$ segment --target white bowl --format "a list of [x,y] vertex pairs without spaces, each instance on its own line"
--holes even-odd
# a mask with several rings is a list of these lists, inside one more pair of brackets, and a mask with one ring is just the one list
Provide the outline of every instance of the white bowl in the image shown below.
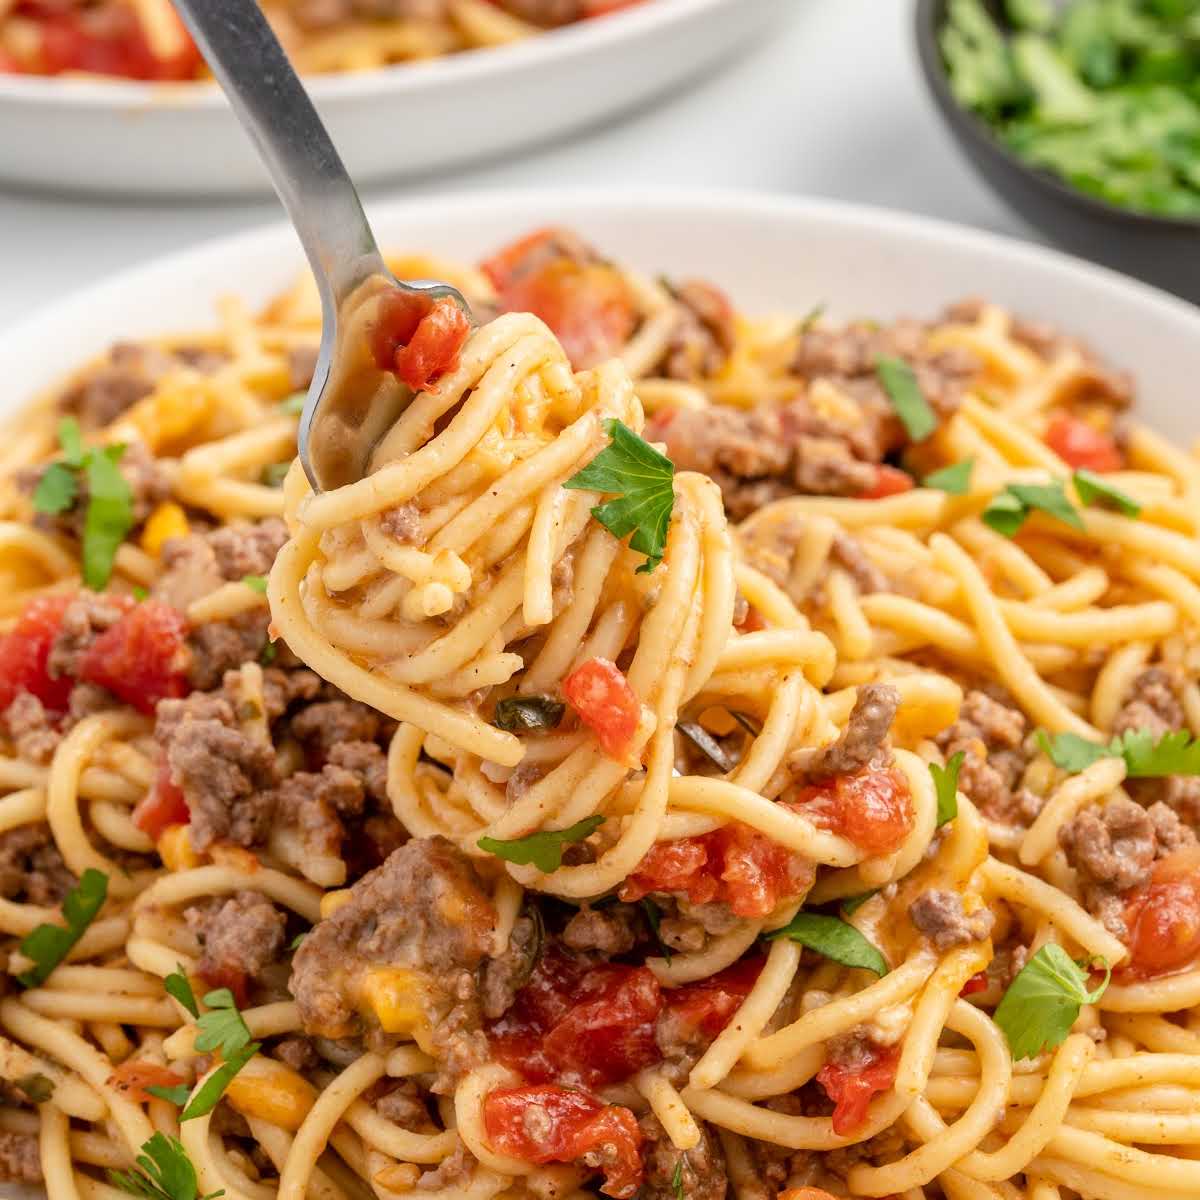
[[[789,0],[651,0],[633,8],[526,39],[522,42],[364,73],[314,76],[307,80],[308,89],[352,175],[360,183],[383,177],[398,177],[499,154],[635,108],[735,52],[783,12]],[[216,195],[270,190],[267,178],[219,90],[212,84],[152,84],[114,80],[0,75],[0,178],[25,184],[122,193]]]
[[[1136,281],[1041,247],[887,210],[728,193],[693,195],[657,191],[631,195],[540,191],[426,198],[382,207],[369,213],[381,244],[399,250],[424,250],[472,261],[536,226],[558,222],[577,229],[608,255],[653,273],[712,278],[745,310],[805,312],[820,301],[836,316],[932,315],[954,299],[980,294],[1084,338],[1115,364],[1136,372],[1140,412],[1149,423],[1189,443],[1200,431],[1194,391],[1200,374],[1200,309]],[[235,292],[257,306],[288,285],[304,262],[291,228],[278,225],[207,243],[141,266],[61,300],[0,336],[0,408],[11,410],[117,339],[212,327],[216,297]]]

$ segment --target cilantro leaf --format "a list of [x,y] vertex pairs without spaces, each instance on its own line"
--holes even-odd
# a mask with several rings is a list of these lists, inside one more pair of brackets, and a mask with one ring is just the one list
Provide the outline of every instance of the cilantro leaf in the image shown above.
[[33,494],[33,506],[38,513],[57,515],[70,509],[76,501],[78,493],[78,483],[76,471],[64,462],[53,462],[45,471],[39,480]]
[[289,944],[289,949],[293,951],[297,950],[301,945],[308,935],[308,931],[297,934]]
[[619,539],[632,532],[630,547],[648,557],[637,573],[651,573],[662,560],[674,501],[674,466],[670,459],[660,453],[616,418],[604,422],[611,441],[592,461],[562,485],[567,489],[596,491],[613,494],[617,497],[593,508],[592,516]]
[[818,302],[805,314],[800,323],[797,332],[800,334],[806,333],[813,328],[823,315],[826,309],[826,302]]
[[1005,1035],[1015,1060],[1032,1057],[1047,1049],[1053,1049],[1065,1040],[1083,1005],[1096,1002],[1106,990],[1111,972],[1107,963],[1103,963],[1106,974],[1104,982],[1092,991],[1087,991],[1087,962],[1077,963],[1057,944],[1047,943],[1031,958],[1006,991],[994,1014],[995,1023]]
[[268,581],[264,576],[258,575],[246,575],[242,577],[241,582],[252,590],[260,594],[266,594],[268,585]]
[[261,1048],[261,1043],[251,1042],[235,1052],[224,1055],[224,1063],[214,1071],[196,1092],[180,1116],[180,1121],[186,1121],[207,1115],[217,1104],[229,1083]]
[[146,1093],[169,1102],[181,1108],[187,1103],[191,1090],[185,1083],[170,1087],[152,1085],[144,1088]]
[[1194,739],[1186,730],[1163,734],[1156,743],[1150,730],[1127,730],[1121,738],[1113,740],[1110,746],[1125,758],[1128,777],[1160,777],[1172,775],[1200,775],[1200,739]]
[[1063,483],[1057,479],[1049,484],[1011,483],[994,497],[981,516],[984,523],[1003,535],[1012,539],[1033,510],[1037,510],[1072,527],[1080,530],[1084,528],[1080,514],[1067,497]]
[[1056,767],[1073,774],[1081,772],[1102,758],[1112,756],[1110,747],[1090,740],[1074,733],[1066,732],[1051,735],[1039,728],[1036,736],[1040,746]]
[[77,420],[73,417],[65,417],[60,420],[57,430],[59,442],[67,465],[76,468],[83,467],[85,455],[80,428]]
[[769,932],[766,937],[771,940],[786,937],[844,966],[868,970],[882,976],[888,972],[888,965],[882,954],[856,928],[837,917],[813,913],[799,912],[786,927]]
[[219,1048],[226,1059],[250,1043],[251,1035],[237,1006],[231,991],[227,987],[208,992],[203,999],[209,1010],[197,1019],[196,1049],[202,1052],[209,1052]]
[[259,661],[262,666],[271,666],[276,660],[278,653],[278,649],[276,645],[273,641],[268,640],[264,644],[259,654]]
[[957,796],[957,787],[959,772],[965,757],[964,751],[957,751],[943,767],[935,763],[929,763],[929,770],[935,786],[937,801],[937,827],[955,819],[958,813]]
[[1167,732],[1156,741],[1150,729],[1134,729],[1114,737],[1107,743],[1098,743],[1071,733],[1048,734],[1043,729],[1037,732],[1038,743],[1056,767],[1071,773],[1078,773],[1104,757],[1124,757],[1128,777],[1158,778],[1174,775],[1200,775],[1200,739],[1193,738],[1188,731]]
[[307,391],[296,391],[280,401],[278,407],[285,413],[293,415],[299,415],[302,411],[307,398]]
[[84,527],[82,552],[84,581],[91,590],[102,591],[108,583],[117,549],[134,523],[132,493],[129,484],[116,466],[125,447],[115,445],[87,452],[84,466],[89,495]]
[[595,831],[605,820],[604,816],[596,815],[586,818],[564,830],[549,830],[536,833],[514,840],[500,840],[488,837],[481,837],[477,844],[482,849],[502,859],[521,865],[533,865],[547,875],[561,867],[563,848],[565,844],[583,841]]
[[924,487],[936,489],[952,495],[963,495],[968,491],[974,463],[974,458],[969,458],[931,473],[923,478],[922,483]]
[[199,1010],[191,984],[182,965],[177,963],[177,970],[167,976],[164,980],[164,987],[167,993],[175,999],[195,1018],[199,1018]]
[[36,964],[17,978],[26,987],[36,987],[43,983],[82,937],[102,907],[107,897],[108,877],[94,868],[86,868],[77,886],[69,891],[63,901],[62,910],[65,926],[46,923],[38,926],[20,942],[20,951]]
[[533,732],[556,728],[561,721],[565,711],[565,704],[548,696],[510,696],[499,701],[495,707],[492,723],[498,728],[511,732]]
[[13,1086],[23,1093],[31,1103],[39,1104],[50,1100],[55,1089],[55,1084],[49,1077],[42,1073],[36,1072],[21,1077],[13,1081]]
[[681,1154],[676,1164],[671,1181],[671,1185],[675,1200],[684,1200],[685,1196],[683,1184],[683,1164],[686,1157],[686,1150]]
[[1087,469],[1081,468],[1074,471],[1073,480],[1081,500],[1087,505],[1098,505],[1115,508],[1124,515],[1130,517],[1138,517],[1141,511],[1141,505],[1126,493],[1115,487],[1098,474]]
[[661,911],[656,903],[649,897],[643,897],[639,903],[642,908],[648,924],[659,947],[664,960],[669,963],[672,957],[672,948],[662,939],[660,931]]
[[[152,1200],[197,1200],[198,1186],[196,1171],[180,1141],[157,1132],[140,1147],[143,1153],[137,1156],[138,1169],[126,1171],[108,1170],[108,1178],[114,1186],[132,1195]],[[203,1200],[213,1200],[226,1194],[222,1190],[208,1194]]]
[[900,420],[912,441],[919,442],[929,437],[938,426],[937,418],[922,391],[912,368],[904,359],[888,356],[880,356],[876,361],[876,374]]

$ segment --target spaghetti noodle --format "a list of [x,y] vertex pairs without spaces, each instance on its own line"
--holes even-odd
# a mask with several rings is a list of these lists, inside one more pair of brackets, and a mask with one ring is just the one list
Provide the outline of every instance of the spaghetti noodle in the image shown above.
[[401,277],[448,277],[490,318],[444,358],[376,449],[366,478],[314,495],[294,458],[297,399],[311,372],[320,311],[307,280],[255,317],[230,300],[217,332],[117,348],[21,418],[4,450],[0,929],[11,939],[0,1017],[0,1172],[45,1185],[51,1200],[143,1195],[271,1200],[431,1197],[800,1200],[866,1196],[967,1200],[1170,1200],[1197,1192],[1200,966],[1196,777],[1197,466],[1190,454],[1128,420],[1129,385],[1073,342],[985,303],[962,303],[931,324],[740,316],[713,285],[643,280],[564,231],[541,231],[473,269],[413,257],[391,264]]
[[[641,0],[266,0],[263,9],[298,71],[307,74],[364,71],[466,51],[510,44],[546,31],[611,13]],[[209,78],[205,65],[168,0],[75,0],[51,5],[40,0],[6,0],[0,7],[0,71],[42,75],[93,75],[159,81],[183,81]]]

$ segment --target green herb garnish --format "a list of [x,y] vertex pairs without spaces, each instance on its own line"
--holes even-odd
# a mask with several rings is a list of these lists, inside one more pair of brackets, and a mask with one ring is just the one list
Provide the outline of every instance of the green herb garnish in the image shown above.
[[291,394],[280,401],[278,407],[285,413],[292,415],[299,415],[302,411],[307,398],[307,391],[298,391]]
[[974,458],[969,458],[931,473],[923,478],[922,486],[939,490],[952,495],[963,495],[968,491],[974,463]]
[[929,770],[935,786],[937,801],[937,827],[955,819],[958,813],[957,794],[959,772],[965,757],[964,751],[958,751],[949,759],[944,767],[934,763],[929,763]]
[[55,1089],[54,1082],[43,1073],[37,1072],[19,1078],[13,1081],[13,1086],[23,1093],[31,1103],[40,1104],[50,1100]]
[[199,1017],[199,1009],[192,986],[182,965],[177,963],[177,970],[168,975],[164,980],[164,987],[167,993],[181,1004],[190,1014],[194,1019]]
[[868,901],[878,893],[879,889],[873,889],[863,893],[843,898],[839,903],[841,910],[847,915],[852,915]]
[[1084,528],[1079,512],[1068,499],[1062,482],[1057,480],[1047,484],[1011,483],[995,496],[981,515],[983,522],[1006,538],[1014,537],[1031,513],[1036,510],[1079,530]]
[[477,844],[480,848],[502,859],[520,865],[532,865],[546,875],[561,868],[564,845],[583,841],[605,822],[604,816],[595,815],[584,819],[564,830],[548,830],[532,834],[520,839],[502,840],[486,837],[480,838]]
[[[108,1178],[114,1186],[132,1195],[151,1200],[197,1200],[198,1186],[196,1171],[180,1141],[157,1132],[141,1146],[142,1152],[136,1157],[137,1168],[127,1171],[108,1170]],[[213,1200],[225,1194],[223,1189],[206,1195],[202,1200]]]
[[1078,773],[1103,758],[1120,757],[1125,758],[1127,777],[1157,778],[1175,775],[1200,775],[1200,739],[1196,739],[1187,731],[1167,732],[1156,740],[1150,730],[1129,730],[1105,743],[1098,743],[1069,732],[1050,735],[1045,730],[1038,730],[1038,743],[1056,767],[1073,774]]
[[190,1089],[185,1083],[170,1087],[155,1085],[147,1086],[144,1090],[148,1094],[167,1101],[178,1107],[182,1108],[188,1101],[190,1094]]
[[1073,479],[1077,492],[1085,505],[1097,505],[1114,508],[1130,518],[1140,516],[1141,505],[1127,494],[1114,486],[1097,473],[1081,468],[1074,472]]
[[252,590],[260,594],[266,594],[268,586],[268,581],[266,577],[259,575],[246,575],[242,577],[241,582]]
[[915,442],[923,441],[937,429],[937,418],[922,391],[912,368],[904,359],[881,355],[876,362],[876,373],[910,439]]
[[567,489],[596,491],[615,494],[615,498],[592,508],[592,516],[619,539],[631,534],[630,547],[648,558],[637,573],[651,573],[662,560],[674,502],[673,482],[674,466],[670,459],[661,454],[619,420],[609,419],[604,424],[611,441],[590,463],[563,484]]
[[556,728],[561,721],[565,711],[565,704],[548,696],[518,696],[514,695],[501,700],[496,704],[492,723],[500,729],[511,732],[536,732]]
[[86,868],[78,885],[67,893],[62,905],[64,925],[46,923],[38,926],[20,942],[20,951],[33,962],[34,966],[17,977],[26,988],[36,987],[43,983],[82,937],[102,907],[107,897],[108,877],[98,870]]
[[801,912],[796,915],[788,925],[764,935],[771,940],[786,937],[844,966],[871,971],[882,976],[888,972],[888,965],[882,954],[853,926],[836,917],[813,913]]
[[994,1021],[1006,1036],[1014,1060],[1033,1057],[1044,1050],[1053,1049],[1065,1040],[1083,1005],[1095,1003],[1106,990],[1111,972],[1104,961],[1105,980],[1093,991],[1087,990],[1089,962],[1076,963],[1058,944],[1048,943],[1034,954],[1006,991],[994,1014]]

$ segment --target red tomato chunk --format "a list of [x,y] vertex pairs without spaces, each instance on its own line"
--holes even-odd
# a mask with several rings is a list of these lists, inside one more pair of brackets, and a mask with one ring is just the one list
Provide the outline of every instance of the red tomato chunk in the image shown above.
[[381,369],[393,371],[401,381],[414,390],[421,390],[458,365],[460,352],[470,333],[470,320],[454,301],[446,297],[431,302],[427,297],[394,290],[381,298],[377,317],[371,333],[371,349],[376,362]]
[[857,1132],[865,1122],[869,1105],[874,1096],[891,1088],[894,1084],[900,1051],[894,1048],[883,1049],[869,1046],[860,1058],[852,1063],[826,1062],[815,1078],[835,1105],[832,1121],[833,1131],[841,1136],[850,1136]]
[[1122,469],[1124,462],[1121,452],[1113,438],[1081,419],[1061,413],[1053,418],[1047,430],[1045,438],[1046,444],[1072,468],[1083,468],[1098,472],[1110,472]]
[[555,333],[576,370],[592,366],[616,354],[634,331],[636,320],[634,300],[621,273],[608,263],[583,259],[566,248],[577,239],[556,229],[542,229],[514,243],[483,263],[482,269],[496,287],[501,310],[507,312],[530,312],[541,318]]
[[603,751],[611,757],[622,758],[626,755],[636,729],[640,710],[638,699],[623,673],[608,659],[597,657],[584,662],[563,680],[562,690],[566,700],[577,713],[584,724],[593,730]]
[[642,1137],[633,1113],[625,1107],[605,1105],[590,1095],[551,1085],[498,1089],[484,1100],[484,1126],[494,1150],[531,1163],[574,1162],[593,1154],[605,1176],[601,1192],[618,1200],[630,1200],[637,1192],[643,1178],[640,1152]]
[[167,764],[163,762],[154,783],[148,793],[133,810],[131,817],[133,824],[156,842],[167,828],[173,825],[190,823],[190,813],[182,790],[172,782]]
[[1158,863],[1148,884],[1134,892],[1127,900],[1125,908],[1131,972],[1144,977],[1175,971],[1188,965],[1200,955],[1200,848],[1191,848],[1174,853]]
[[64,676],[52,678],[48,670],[48,658],[65,610],[73,597],[69,595],[56,594],[35,599],[26,605],[12,630],[0,640],[0,711],[6,710],[18,693],[27,691],[36,696],[46,708],[58,712],[66,711],[74,680]]
[[666,1002],[674,1033],[690,1044],[711,1042],[720,1034],[744,1002],[757,981],[765,960],[759,957],[745,959],[711,977],[666,992]]
[[876,477],[871,487],[860,496],[864,499],[880,499],[906,492],[914,488],[914,481],[906,472],[886,464],[881,464],[876,469]]
[[159,699],[183,697],[189,691],[186,674],[186,621],[181,613],[160,601],[148,600],[133,607],[115,624],[98,636],[85,653],[80,669],[80,679],[100,685],[141,712],[151,716]]
[[783,899],[803,895],[812,883],[813,868],[805,859],[741,822],[733,822],[713,832],[699,837],[656,843],[620,890],[621,900],[634,901],[652,892],[683,892],[695,905],[723,900],[737,917],[760,918],[772,912]]
[[617,964],[589,967],[554,947],[545,952],[529,983],[519,992],[513,1007],[488,1031],[496,1057],[536,1082],[562,1081],[589,1087],[622,1081],[661,1059],[653,1029],[664,1000],[657,980],[650,969]]
[[145,1103],[152,1098],[145,1089],[149,1087],[171,1088],[184,1083],[184,1079],[164,1066],[144,1060],[128,1060],[118,1066],[109,1078],[108,1083],[137,1103]]
[[869,855],[887,854],[897,849],[911,830],[915,818],[907,782],[902,773],[894,767],[882,768],[867,768],[854,773],[835,776],[818,784],[802,788],[788,805],[821,826],[848,839]]

